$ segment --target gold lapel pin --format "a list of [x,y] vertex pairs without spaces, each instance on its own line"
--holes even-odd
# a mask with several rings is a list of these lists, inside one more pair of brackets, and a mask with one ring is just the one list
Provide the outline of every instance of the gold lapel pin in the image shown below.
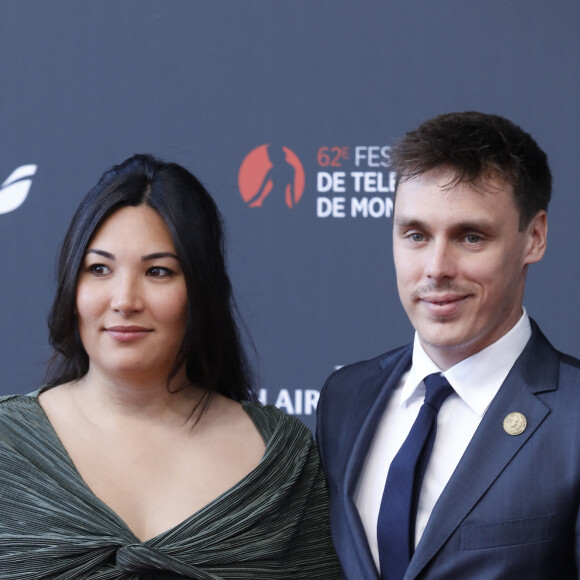
[[523,433],[527,426],[527,419],[522,413],[518,412],[513,412],[508,414],[505,418],[503,422],[503,427],[506,433],[510,435],[515,436]]

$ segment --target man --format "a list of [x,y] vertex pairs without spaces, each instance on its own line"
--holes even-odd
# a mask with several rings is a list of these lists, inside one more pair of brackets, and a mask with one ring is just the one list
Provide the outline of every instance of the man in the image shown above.
[[[545,252],[551,177],[546,156],[529,135],[505,118],[472,112],[438,116],[409,134],[392,148],[392,167],[398,173],[394,214],[393,247],[399,297],[415,330],[414,343],[369,360],[342,368],[329,378],[319,400],[317,436],[330,490],[333,537],[346,579],[352,580],[393,579],[578,579],[578,519],[580,496],[580,361],[555,351],[522,307],[527,266],[540,260]],[[435,388],[442,394],[436,404],[422,399]]]

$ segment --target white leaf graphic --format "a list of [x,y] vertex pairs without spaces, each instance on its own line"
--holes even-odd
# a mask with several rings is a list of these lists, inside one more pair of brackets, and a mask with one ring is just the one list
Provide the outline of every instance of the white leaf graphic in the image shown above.
[[25,201],[32,183],[31,177],[35,175],[38,166],[32,164],[28,164],[19,167],[13,171],[0,187],[0,214],[7,213],[16,209]]

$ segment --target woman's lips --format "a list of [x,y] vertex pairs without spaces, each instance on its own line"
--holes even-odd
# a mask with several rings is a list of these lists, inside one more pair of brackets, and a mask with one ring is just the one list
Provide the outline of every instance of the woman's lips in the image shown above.
[[138,326],[114,326],[112,327],[107,327],[105,330],[114,340],[122,342],[130,342],[144,338],[152,330]]

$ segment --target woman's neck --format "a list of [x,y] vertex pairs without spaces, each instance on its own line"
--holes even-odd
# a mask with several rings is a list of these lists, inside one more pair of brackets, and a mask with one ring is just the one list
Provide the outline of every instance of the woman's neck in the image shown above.
[[160,419],[185,421],[190,415],[203,394],[202,390],[188,383],[184,369],[168,382],[166,377],[149,378],[119,377],[106,376],[92,369],[85,376],[70,385],[73,391],[71,394],[80,411],[84,410],[94,416],[109,416],[111,420],[124,419]]

